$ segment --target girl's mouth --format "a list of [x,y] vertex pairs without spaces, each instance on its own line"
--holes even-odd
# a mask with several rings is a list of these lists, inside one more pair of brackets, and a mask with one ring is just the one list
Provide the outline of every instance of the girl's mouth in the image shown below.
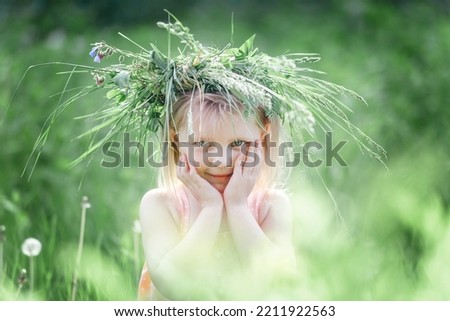
[[229,178],[233,175],[231,174],[209,174],[209,173],[206,175],[212,176],[210,177],[221,179]]

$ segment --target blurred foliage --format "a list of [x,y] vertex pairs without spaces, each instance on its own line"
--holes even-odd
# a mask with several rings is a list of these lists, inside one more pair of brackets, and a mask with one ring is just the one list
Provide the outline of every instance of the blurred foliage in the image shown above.
[[[28,66],[54,61],[93,64],[88,55],[92,41],[105,40],[119,46],[130,46],[116,34],[120,30],[139,43],[165,43],[165,34],[155,28],[155,21],[167,19],[162,8],[167,8],[182,20],[201,40],[224,46],[230,39],[231,12],[234,12],[234,39],[237,43],[256,33],[256,46],[272,54],[291,52],[319,52],[323,59],[316,67],[327,72],[326,78],[355,90],[367,99],[369,108],[350,101],[355,110],[350,119],[388,150],[387,168],[359,152],[355,144],[349,141],[341,151],[348,167],[295,168],[290,179],[290,192],[296,215],[295,242],[299,263],[300,277],[289,293],[291,299],[371,300],[450,299],[447,268],[450,262],[450,236],[449,143],[450,113],[449,104],[450,6],[448,1],[346,1],[261,1],[108,1],[4,0],[0,5],[0,112],[2,119],[0,126],[0,224],[7,227],[4,245],[4,263],[0,289],[0,299],[23,299],[69,300],[76,249],[79,235],[81,197],[88,194],[92,207],[88,212],[78,300],[135,299],[137,278],[132,226],[137,217],[140,198],[148,188],[155,186],[155,168],[127,168],[108,169],[100,167],[101,155],[96,155],[90,162],[71,168],[66,166],[85,150],[90,140],[73,139],[92,125],[89,119],[73,120],[102,104],[102,97],[97,95],[76,103],[58,119],[31,177],[29,168],[22,174],[39,132],[58,101],[67,80],[68,67],[52,64],[32,68],[20,82]],[[17,280],[21,268],[27,268],[28,260],[19,250],[26,237],[35,237],[43,243],[42,253],[36,259],[36,293],[29,293],[27,284],[18,293]],[[93,81],[84,74],[70,79],[70,89]],[[347,139],[337,129],[335,139]]]

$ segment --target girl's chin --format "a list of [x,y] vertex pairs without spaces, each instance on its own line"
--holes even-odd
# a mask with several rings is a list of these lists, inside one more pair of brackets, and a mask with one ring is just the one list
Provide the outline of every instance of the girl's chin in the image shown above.
[[219,190],[219,193],[223,194],[225,190],[228,183],[224,184],[210,183],[218,192]]
[[219,193],[223,194],[225,190],[225,188],[216,188],[219,192]]

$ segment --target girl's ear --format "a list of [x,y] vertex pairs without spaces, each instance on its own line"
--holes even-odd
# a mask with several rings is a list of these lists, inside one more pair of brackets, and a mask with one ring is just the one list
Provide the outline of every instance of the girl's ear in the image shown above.
[[267,135],[270,134],[271,128],[271,124],[270,122],[266,122],[264,126],[264,130],[261,134],[261,140],[264,140]]
[[179,142],[178,139],[178,133],[177,133],[172,129],[170,129],[169,134],[170,143],[171,142],[177,143]]
[[179,140],[178,135],[175,131],[171,129],[169,132],[169,142],[168,142],[170,147],[174,150],[177,157],[178,157],[177,154],[179,152],[178,147],[179,149]]

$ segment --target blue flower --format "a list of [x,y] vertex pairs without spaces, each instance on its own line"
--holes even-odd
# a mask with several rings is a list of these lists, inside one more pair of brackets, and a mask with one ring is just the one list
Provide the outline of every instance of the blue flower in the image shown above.
[[97,55],[98,47],[93,47],[89,53],[89,55],[93,58]]
[[94,57],[94,62],[99,63],[104,56],[104,54],[100,51],[99,50],[99,46],[94,46],[89,53],[89,54],[93,59]]

